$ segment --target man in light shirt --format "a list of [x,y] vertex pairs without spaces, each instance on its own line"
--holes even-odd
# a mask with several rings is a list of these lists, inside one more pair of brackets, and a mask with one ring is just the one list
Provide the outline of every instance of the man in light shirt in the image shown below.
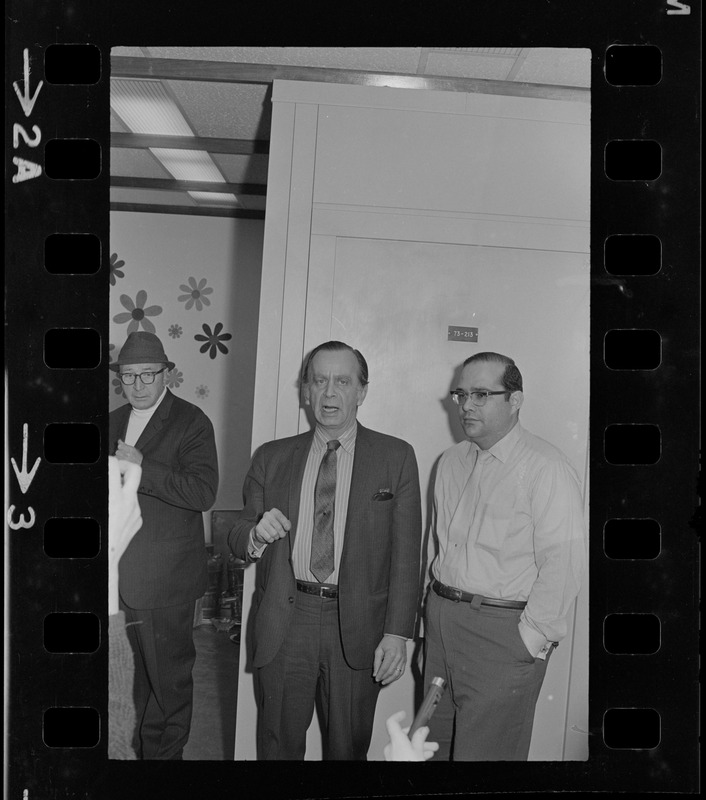
[[135,660],[134,696],[136,716],[135,754],[141,759],[181,759],[190,731],[193,692],[192,669],[196,657],[193,641],[193,619],[195,602],[207,589],[207,568],[202,514],[214,504],[218,485],[218,467],[213,425],[198,407],[172,394],[167,387],[167,374],[176,365],[167,359],[161,341],[153,332],[131,332],[111,369],[119,374],[128,403],[109,414],[109,439],[117,459],[141,465],[141,478],[138,493],[143,525],[128,545],[119,563],[119,598]]
[[418,598],[421,527],[420,492],[416,459],[412,447],[402,440],[364,428],[355,417],[368,392],[368,367],[362,355],[345,343],[333,341],[315,347],[304,366],[302,381],[304,402],[311,407],[316,423],[313,431],[264,444],[255,454],[243,490],[245,506],[229,535],[229,544],[236,557],[258,561],[254,597],[253,661],[258,699],[258,759],[304,760],[307,731],[317,705],[321,714],[324,760],[367,760],[379,688],[399,679],[406,667],[406,642],[413,634]]
[[581,490],[575,469],[557,448],[522,428],[518,419],[523,400],[522,377],[512,358],[487,351],[465,360],[458,387],[451,392],[467,439],[442,453],[435,477],[432,539],[435,546],[425,611],[425,677],[427,685],[435,675],[445,678],[448,688],[430,722],[430,738],[440,743],[437,759],[464,760],[527,760],[536,703],[551,653],[567,632],[567,615],[578,591],[586,560],[586,533]]

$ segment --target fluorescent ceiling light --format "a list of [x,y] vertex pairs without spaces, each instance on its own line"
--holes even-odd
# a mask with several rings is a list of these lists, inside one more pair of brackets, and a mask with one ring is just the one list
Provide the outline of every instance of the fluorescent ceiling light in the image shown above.
[[139,133],[167,135],[193,136],[194,134],[178,107],[167,93],[161,82],[152,80],[129,80],[116,78],[111,80],[111,106],[132,132]]
[[366,85],[383,87],[398,88],[418,88],[426,82],[429,76],[423,75],[370,75],[365,77],[365,81]]
[[235,195],[227,193],[209,192],[189,192],[189,195],[198,202],[209,204],[223,204],[230,205],[237,204],[237,199]]
[[211,181],[215,183],[225,183],[225,180],[208,153],[196,150],[149,148],[152,152],[177,180]]
[[[194,137],[194,133],[178,107],[167,92],[161,81],[153,80],[137,80],[116,78],[111,80],[111,107],[120,120],[134,133],[183,136]],[[153,154],[175,179],[212,182],[216,185],[227,181],[209,154],[205,151],[169,148],[149,148]],[[236,196],[228,193],[188,192],[197,201],[233,205],[238,203]]]

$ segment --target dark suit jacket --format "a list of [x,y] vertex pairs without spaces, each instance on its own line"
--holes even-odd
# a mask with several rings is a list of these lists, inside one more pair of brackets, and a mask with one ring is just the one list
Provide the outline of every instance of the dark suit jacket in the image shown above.
[[[123,603],[133,608],[162,608],[187,602],[202,597],[207,587],[207,569],[202,512],[207,511],[214,503],[218,485],[218,465],[213,427],[207,416],[196,406],[175,396],[168,391],[134,446],[143,454],[141,484],[138,491],[143,524],[122,556],[119,568],[119,589]],[[118,439],[124,439],[132,406],[126,404],[109,414],[110,453],[114,452]]]
[[[375,650],[385,632],[412,638],[417,605],[421,539],[421,506],[417,462],[412,447],[402,440],[369,430],[358,423],[354,460],[343,547],[339,573],[339,619],[346,662],[354,669],[371,669]],[[258,564],[254,600],[254,667],[266,666],[280,649],[293,612],[296,587],[291,559],[292,545],[296,532],[304,467],[313,438],[312,432],[267,443],[256,452],[244,484],[245,506],[229,535],[229,545],[236,556],[246,559],[250,532],[266,510],[276,507],[292,522],[292,528],[287,537],[267,546]],[[383,488],[393,495],[388,499],[373,499]]]

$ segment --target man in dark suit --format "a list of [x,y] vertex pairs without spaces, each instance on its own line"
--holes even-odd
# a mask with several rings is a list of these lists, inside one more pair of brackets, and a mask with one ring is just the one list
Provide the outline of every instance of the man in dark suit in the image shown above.
[[258,757],[264,759],[304,759],[307,733],[316,704],[322,718],[324,759],[366,760],[380,687],[400,678],[406,666],[406,640],[412,637],[418,598],[421,515],[419,481],[415,454],[408,442],[363,428],[355,418],[367,392],[368,368],[362,354],[342,342],[328,342],[312,350],[303,371],[303,396],[316,418],[315,431],[265,444],[255,454],[244,487],[245,507],[230,533],[229,545],[236,556],[258,561],[254,601],[254,655],[258,700]]
[[120,607],[125,613],[128,633],[135,657],[134,695],[136,711],[136,733],[134,748],[139,759],[181,759],[190,731],[193,692],[192,669],[196,657],[192,636],[195,601],[207,590],[207,567],[202,514],[214,504],[218,485],[218,468],[213,426],[201,409],[173,395],[167,388],[167,374],[175,365],[167,359],[158,336],[147,332],[131,332],[111,369],[119,374],[128,403],[109,414],[110,441],[117,458],[139,464],[143,470],[138,491],[143,524],[121,558],[119,581]]

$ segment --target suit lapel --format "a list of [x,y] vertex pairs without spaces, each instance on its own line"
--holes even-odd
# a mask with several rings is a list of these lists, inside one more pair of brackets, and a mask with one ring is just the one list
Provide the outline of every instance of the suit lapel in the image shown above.
[[122,406],[114,412],[116,415],[115,420],[115,427],[112,428],[111,433],[111,442],[112,452],[114,452],[117,447],[118,440],[124,441],[127,430],[129,420],[131,411],[131,407],[129,403]]
[[289,518],[292,525],[292,529],[289,537],[290,553],[290,559],[299,513],[300,499],[303,476],[307,458],[313,439],[313,430],[310,435],[299,440],[292,455],[289,484]]
[[174,397],[167,388],[165,397],[159,405],[150,419],[135,445],[138,450],[143,450],[148,443],[163,427],[166,423],[173,403]]
[[366,501],[364,494],[365,477],[375,470],[375,454],[368,435],[368,430],[358,422],[358,427],[356,437],[355,451],[348,504],[343,550],[341,556],[341,563],[340,568],[342,569],[351,540],[356,531],[356,515],[359,510],[365,507]]
[[351,526],[351,521],[357,510],[364,505],[363,486],[365,482],[362,478],[374,470],[374,454],[370,442],[367,429],[358,423],[358,428],[356,436],[355,453],[352,473],[346,524],[346,535]]

